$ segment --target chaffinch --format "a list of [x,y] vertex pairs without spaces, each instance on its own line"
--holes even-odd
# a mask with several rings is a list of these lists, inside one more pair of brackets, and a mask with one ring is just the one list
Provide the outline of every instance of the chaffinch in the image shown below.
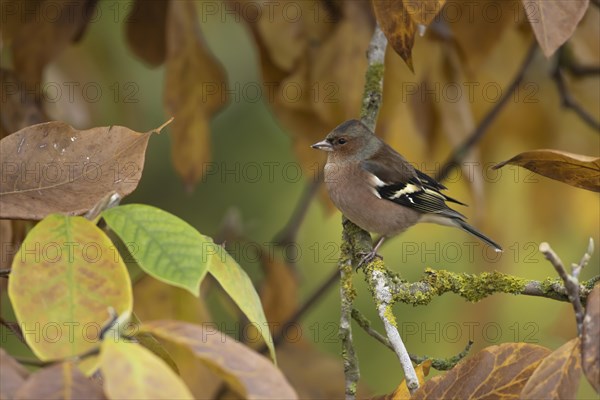
[[371,253],[367,254],[361,263],[372,260],[386,237],[397,234],[419,222],[431,222],[443,225],[457,227],[477,237],[497,251],[503,251],[498,244],[468,224],[464,215],[448,207],[447,202],[466,205],[440,192],[447,188],[426,174],[416,169],[402,156],[371,132],[364,124],[357,120],[350,120],[343,123],[330,132],[323,141],[313,144],[313,148],[328,152],[327,163],[324,170],[325,182],[330,198],[339,210],[351,221],[364,230],[382,235]]

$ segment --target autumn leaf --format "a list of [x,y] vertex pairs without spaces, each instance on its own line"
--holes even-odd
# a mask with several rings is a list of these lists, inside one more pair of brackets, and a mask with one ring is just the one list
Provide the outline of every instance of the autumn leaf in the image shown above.
[[[145,332],[137,332],[134,336],[138,343],[150,351],[156,356],[166,363],[176,374],[180,373],[177,365],[173,359],[168,351],[162,346],[160,342],[149,333]],[[132,312],[130,319],[130,324],[137,328],[141,323],[138,317]]]
[[72,363],[66,362],[62,362],[39,370],[32,374],[18,391],[15,396],[15,399],[82,399],[97,400],[106,399],[101,387],[81,373],[79,369]]
[[193,397],[178,375],[166,364],[151,352],[137,343],[128,343],[121,339],[107,338],[102,342],[100,356],[100,369],[104,378],[104,389],[109,399],[193,399]]
[[194,2],[186,1],[170,1],[168,8],[166,34],[167,56],[165,70],[164,103],[168,113],[174,116],[175,120],[171,127],[172,133],[172,157],[176,172],[181,176],[188,187],[192,187],[202,177],[204,164],[211,159],[209,119],[226,104],[227,99],[225,72],[202,39]]
[[550,350],[540,346],[524,343],[505,343],[500,345],[488,347],[471,357],[461,362],[445,374],[436,376],[429,380],[413,394],[413,399],[445,399],[449,398],[472,399],[491,397],[517,397],[539,363],[549,354]]
[[[26,23],[19,27],[14,35],[12,47],[14,69],[20,80],[30,88],[34,88],[42,82],[42,73],[46,65],[52,61],[73,41],[77,40],[81,35],[93,13],[96,1],[90,0],[73,2],[69,0],[45,0],[35,10],[36,17],[29,19]],[[43,14],[48,12],[48,8],[52,8],[54,17]],[[46,7],[46,3],[51,5]]]
[[100,127],[80,131],[62,122],[49,122],[25,128],[1,140],[0,149],[2,185],[0,189],[0,218],[39,220],[52,213],[62,213],[70,215],[82,214],[94,207],[97,202],[113,191],[124,197],[136,188],[141,176],[144,165],[145,151],[151,134],[159,132],[162,127],[146,133],[139,133],[120,126]]
[[131,283],[124,263],[108,237],[96,226],[82,217],[71,217],[53,214],[38,223],[28,234],[13,261],[8,290],[8,294],[19,322],[24,328],[26,343],[41,360],[56,360],[78,355],[90,350],[98,344],[100,330],[109,316],[107,310],[112,307],[119,315],[132,309]]
[[166,341],[172,342],[186,347],[199,359],[209,366],[228,382],[231,388],[240,395],[248,399],[272,398],[285,399],[294,399],[298,397],[284,376],[273,363],[263,356],[216,329],[177,321],[165,321],[150,321],[141,326],[141,331],[146,331]]
[[587,299],[586,312],[583,323],[582,346],[582,363],[583,369],[588,380],[595,390],[600,394],[600,284],[596,284],[594,288]]
[[534,150],[521,153],[507,161],[497,164],[493,169],[498,169],[508,164],[517,165],[549,178],[563,182],[576,187],[598,192],[600,191],[600,158],[570,153],[562,151],[542,149],[543,150]]
[[575,29],[585,13],[589,5],[589,0],[560,0],[556,1],[536,0],[522,0],[523,6],[528,19],[532,27],[538,42],[545,56],[549,57],[574,34]]
[[[469,74],[479,70],[480,66],[486,61],[506,30],[515,20],[514,3],[506,0],[484,0],[474,3],[469,0],[452,1],[452,10],[442,14],[444,15],[455,41],[461,50],[460,54]],[[473,7],[477,7],[477,11],[473,12]],[[494,10],[493,13],[487,10]]]
[[377,20],[389,43],[402,58],[411,70],[414,70],[412,62],[412,50],[416,33],[418,29],[423,30],[428,26],[438,13],[444,4],[446,0],[373,0],[373,6]]
[[0,363],[2,372],[0,375],[0,398],[5,399],[10,399],[14,398],[15,394],[24,383],[29,376],[29,372],[11,356],[2,348],[0,348]]
[[566,343],[562,346],[543,359],[527,382],[520,395],[520,399],[568,399],[575,398],[578,390],[581,375],[580,352],[580,342],[579,338],[574,338]]
[[125,28],[127,41],[133,53],[152,66],[156,66],[160,65],[165,61],[166,55],[166,43],[165,38],[167,9],[169,2],[168,0],[154,0],[150,1],[136,0],[133,5],[133,7],[125,22]]
[[[388,395],[382,396],[378,396],[371,399],[373,400],[410,400],[412,396],[404,379],[394,392]],[[429,373],[432,362],[431,360],[427,360],[422,363],[416,366],[415,370],[420,387],[424,384],[425,378]]]

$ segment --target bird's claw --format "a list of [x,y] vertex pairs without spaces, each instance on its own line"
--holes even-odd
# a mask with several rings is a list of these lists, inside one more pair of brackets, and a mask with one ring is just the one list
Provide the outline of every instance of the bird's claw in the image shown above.
[[380,258],[378,259],[383,260],[383,257],[380,255],[374,250],[373,251],[366,253],[358,253],[358,255],[363,255],[363,256],[357,267],[357,270],[374,260],[376,258]]

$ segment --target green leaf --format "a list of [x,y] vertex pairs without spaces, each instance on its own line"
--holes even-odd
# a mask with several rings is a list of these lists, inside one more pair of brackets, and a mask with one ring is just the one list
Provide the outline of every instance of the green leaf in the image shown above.
[[[119,315],[132,310],[132,295],[130,279],[123,261],[110,240],[99,228],[84,218],[53,214],[40,221],[26,237],[13,261],[8,290],[10,299],[28,345],[41,360],[55,360],[81,354],[97,346],[100,329],[109,317],[108,308],[112,307]],[[89,364],[90,369],[84,368],[88,372],[94,367]]]
[[150,351],[136,343],[128,343],[121,339],[116,341],[112,338],[107,338],[102,342],[100,357],[100,366],[104,380],[104,389],[109,399],[193,399],[193,397],[179,376],[164,362]]
[[132,255],[142,269],[153,277],[166,283],[186,289],[196,296],[199,296],[199,285],[207,271],[211,255],[217,251],[213,248],[217,247],[210,238],[200,234],[197,230],[181,219],[160,209],[148,205],[130,204],[105,210],[102,215],[109,227],[127,244],[131,243],[136,250],[132,251]]
[[226,251],[223,249],[218,253],[213,254],[209,266],[209,272],[214,277],[247,317],[255,326],[262,336],[269,349],[272,359],[276,360],[274,345],[269,328],[267,320],[264,313],[260,299],[250,279],[246,273]]

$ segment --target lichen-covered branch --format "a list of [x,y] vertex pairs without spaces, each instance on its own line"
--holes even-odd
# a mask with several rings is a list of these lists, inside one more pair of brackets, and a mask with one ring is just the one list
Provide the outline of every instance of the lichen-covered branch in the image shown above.
[[378,114],[381,106],[383,87],[384,64],[385,52],[387,45],[387,39],[382,31],[377,24],[374,34],[370,43],[367,55],[368,63],[368,68],[367,72],[360,118],[363,123],[374,132]]
[[[345,379],[345,393],[346,399],[355,399],[356,395],[357,385],[360,375],[358,360],[354,350],[351,325],[351,315],[353,307],[353,301],[356,295],[352,280],[353,270],[351,241],[345,228],[343,232],[340,258],[338,264],[341,277],[340,287],[341,305],[341,313],[339,330],[338,334],[341,340],[342,346],[342,355]],[[343,226],[350,222],[344,219]]]
[[[425,355],[419,356],[409,353],[411,361],[416,364],[420,364],[428,359],[432,361],[431,367],[437,370],[448,370],[452,368],[468,354],[473,343],[472,341],[469,341],[465,348],[458,354],[448,358],[444,359],[433,358]],[[371,327],[370,321],[361,313],[356,309],[352,309],[352,317],[363,330],[369,335],[374,338],[389,349],[394,351],[394,349],[389,340],[389,339]]]

